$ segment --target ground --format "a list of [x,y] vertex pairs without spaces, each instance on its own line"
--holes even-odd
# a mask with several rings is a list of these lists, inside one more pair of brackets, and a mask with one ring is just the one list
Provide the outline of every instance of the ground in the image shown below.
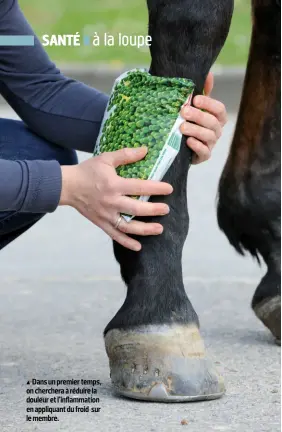
[[[250,258],[238,257],[216,225],[215,206],[216,187],[233,132],[235,117],[231,115],[223,136],[209,162],[192,168],[189,175],[188,192],[191,226],[189,236],[184,248],[183,267],[186,290],[200,316],[202,332],[208,349],[226,379],[227,393],[221,400],[189,404],[170,404],[144,403],[118,398],[112,393],[108,364],[102,337],[102,331],[124,300],[125,292],[113,255],[111,241],[99,230],[71,209],[61,209],[45,218],[32,230],[1,252],[0,275],[0,426],[1,432],[105,432],[141,430],[145,432],[176,432],[182,430],[197,432],[227,431],[232,432],[280,432],[280,348],[273,344],[272,338],[253,314],[249,306],[254,290],[264,271]],[[95,414],[63,414],[58,424],[25,424],[26,381],[33,378],[42,379],[100,379],[103,383],[100,394],[102,411]],[[0,116],[10,116],[11,112],[0,108]]]

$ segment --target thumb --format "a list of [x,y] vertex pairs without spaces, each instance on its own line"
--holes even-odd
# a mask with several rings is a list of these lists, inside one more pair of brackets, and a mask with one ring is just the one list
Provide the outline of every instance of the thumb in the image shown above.
[[214,77],[212,72],[209,72],[206,79],[204,87],[204,91],[206,96],[210,96],[211,93],[213,89],[214,85]]
[[147,152],[147,148],[145,147],[141,147],[137,148],[126,148],[118,150],[113,152],[107,153],[107,162],[116,168],[120,166],[120,165],[124,165],[136,162],[142,159],[146,156]]

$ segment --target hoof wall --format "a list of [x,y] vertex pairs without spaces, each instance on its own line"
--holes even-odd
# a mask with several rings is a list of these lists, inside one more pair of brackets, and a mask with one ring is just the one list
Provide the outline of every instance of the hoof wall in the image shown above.
[[149,401],[162,402],[185,402],[220,398],[225,392],[223,379],[219,376],[212,362],[207,358],[199,331],[196,326],[158,326],[150,326],[131,330],[110,330],[105,337],[106,348],[110,363],[112,383],[116,392],[121,395],[130,398]]
[[281,296],[275,296],[275,297],[267,299],[260,303],[254,307],[254,311],[256,315],[271,332],[275,338],[276,344],[281,346]]

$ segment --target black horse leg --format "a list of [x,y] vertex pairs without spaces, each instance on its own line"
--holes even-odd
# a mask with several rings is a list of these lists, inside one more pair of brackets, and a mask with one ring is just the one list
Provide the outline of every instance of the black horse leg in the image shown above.
[[221,178],[219,187],[218,218],[219,225],[237,251],[243,255],[246,250],[254,256],[263,258],[268,268],[267,273],[260,283],[255,293],[252,303],[253,310],[261,321],[268,327],[279,343],[281,339],[281,43],[281,12],[280,1],[264,0],[253,0],[253,32],[249,59],[238,121],[229,156]]
[[[105,330],[105,343],[110,362],[112,382],[118,392],[129,397],[148,400],[171,401],[187,401],[220,397],[224,391],[224,384],[214,368],[213,364],[207,357],[199,330],[198,318],[185,292],[182,275],[182,250],[188,231],[189,220],[187,208],[186,183],[191,154],[186,145],[186,139],[183,139],[181,150],[164,180],[172,184],[174,191],[172,195],[167,197],[156,197],[151,200],[166,202],[170,208],[170,214],[164,217],[146,218],[163,223],[164,233],[157,237],[141,238],[142,250],[138,252],[129,251],[117,244],[114,245],[115,255],[121,267],[121,274],[127,286],[127,294],[124,304]],[[153,40],[151,49],[152,61],[150,71],[153,75],[191,78],[196,84],[198,92],[202,91],[205,79],[210,68],[222,47],[228,32],[233,8],[232,0],[157,0],[148,2],[149,14],[149,32]]]

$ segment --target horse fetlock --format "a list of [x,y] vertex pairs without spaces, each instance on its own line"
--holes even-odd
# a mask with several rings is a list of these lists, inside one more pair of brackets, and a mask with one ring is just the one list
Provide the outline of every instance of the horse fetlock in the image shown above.
[[203,341],[197,326],[190,323],[190,325],[152,325],[123,330],[117,329],[110,330],[105,337],[105,343],[110,365],[112,383],[117,392],[126,397],[151,401],[170,402],[193,401],[217,398],[223,395],[225,391],[223,380],[218,374],[211,360],[207,357]]

